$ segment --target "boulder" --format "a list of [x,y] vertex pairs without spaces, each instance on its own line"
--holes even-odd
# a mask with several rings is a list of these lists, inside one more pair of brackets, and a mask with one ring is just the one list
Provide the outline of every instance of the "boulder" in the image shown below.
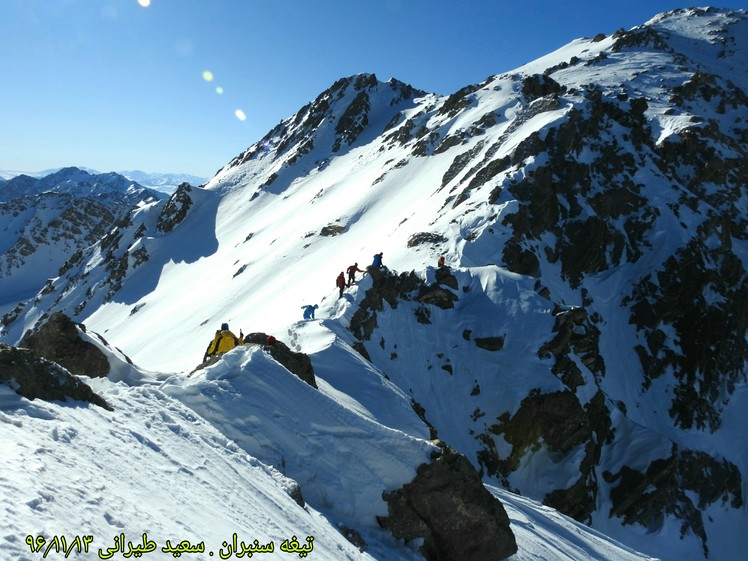
[[504,346],[505,338],[504,336],[494,336],[492,337],[481,337],[475,338],[475,344],[480,348],[490,351],[495,351],[502,350]]
[[79,330],[86,332],[85,325],[77,324],[61,312],[55,312],[43,323],[38,323],[34,330],[26,333],[19,343],[19,347],[28,349],[36,356],[56,363],[76,375],[83,375],[91,377],[106,377],[110,370],[110,365],[106,356],[98,347],[82,338]]
[[391,530],[395,537],[407,541],[422,539],[423,543],[420,549],[427,561],[497,561],[507,558],[517,552],[516,540],[510,528],[508,516],[502,504],[483,485],[479,474],[464,456],[444,446],[439,454],[431,463],[420,465],[414,479],[398,490],[382,494],[388,505],[388,517],[377,517],[380,525]]
[[261,332],[256,332],[245,335],[244,340],[244,344],[254,344],[263,345],[264,347],[275,360],[312,387],[317,388],[314,372],[309,356],[304,353],[292,351],[285,343],[276,340],[273,344],[268,344],[268,335]]
[[434,284],[429,286],[421,286],[418,294],[415,299],[419,302],[432,305],[437,306],[443,309],[449,309],[454,307],[454,302],[458,300],[458,297],[451,291],[437,284]]
[[31,351],[27,349],[20,349],[0,342],[0,382],[9,386],[20,395],[30,400],[39,399],[50,401],[65,401],[69,398],[75,401],[85,401],[109,410],[113,410],[103,398],[97,394],[86,384],[58,364],[37,356]]
[[436,282],[439,284],[445,285],[455,290],[459,289],[457,280],[451,271],[449,267],[443,266],[442,267],[438,267],[435,271]]

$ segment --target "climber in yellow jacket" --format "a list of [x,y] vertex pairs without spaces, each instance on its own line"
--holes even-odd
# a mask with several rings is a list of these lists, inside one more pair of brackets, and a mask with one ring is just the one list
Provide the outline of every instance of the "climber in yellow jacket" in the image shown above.
[[209,345],[203,358],[203,362],[207,361],[210,357],[219,355],[229,351],[238,345],[243,343],[243,334],[240,329],[240,336],[236,337],[234,333],[230,331],[227,323],[223,323],[220,330],[217,330],[214,338]]

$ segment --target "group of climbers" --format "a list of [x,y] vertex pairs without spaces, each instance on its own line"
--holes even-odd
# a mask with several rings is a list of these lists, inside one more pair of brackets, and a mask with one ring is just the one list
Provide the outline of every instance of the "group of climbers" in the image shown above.
[[[228,323],[223,323],[206,350],[203,360],[204,363],[211,357],[220,355],[230,350],[239,345],[244,343],[244,335],[241,330],[238,338],[229,328]],[[356,283],[355,273],[365,273],[365,271],[358,268],[358,263],[356,262],[346,269],[348,276],[347,281],[342,270],[336,279],[336,286],[339,290],[339,299],[343,296],[344,289],[351,286]],[[315,311],[320,308],[318,304],[308,304],[301,306],[303,310],[303,319],[307,320],[311,320],[315,319]],[[371,267],[378,269],[386,269],[383,263],[383,252],[379,252],[373,256]],[[268,336],[266,344],[273,345],[277,342],[273,336]],[[440,256],[438,263],[438,267],[444,267],[445,261],[444,256]]]
[[[355,262],[347,268],[345,272],[342,270],[336,278],[335,285],[339,292],[339,298],[342,298],[345,289],[350,287],[356,283],[356,273],[364,273],[366,272],[358,267],[358,262]],[[315,319],[315,310],[320,307],[316,304],[307,304],[300,307],[304,310],[303,315],[303,319],[307,320],[311,319]],[[383,251],[373,256],[372,266],[378,269],[385,268],[382,261]]]
[[[344,289],[351,286],[356,283],[355,277],[356,273],[365,273],[365,271],[358,268],[358,262],[355,262],[354,264],[348,267],[346,271],[348,275],[347,281],[344,274],[345,273],[341,271],[336,279],[336,286],[339,290],[339,298],[343,296]],[[378,269],[384,268],[382,260],[383,256],[383,252],[373,255],[373,261],[371,266]]]

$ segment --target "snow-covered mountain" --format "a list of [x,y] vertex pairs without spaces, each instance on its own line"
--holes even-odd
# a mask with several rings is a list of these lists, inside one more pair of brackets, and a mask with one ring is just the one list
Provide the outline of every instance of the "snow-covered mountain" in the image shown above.
[[[115,173],[143,187],[149,188],[162,193],[171,194],[180,184],[185,182],[195,185],[201,185],[207,182],[207,178],[181,173],[159,172],[148,172],[140,170],[124,170]],[[5,181],[23,175],[38,178],[43,178],[60,172],[63,168],[35,172],[24,172],[13,170],[0,170],[0,189]],[[93,176],[104,175],[109,175],[93,169],[77,166],[76,169],[84,171]]]
[[5,306],[31,297],[46,286],[47,281],[58,276],[60,268],[66,261],[100,240],[128,216],[133,208],[165,198],[164,194],[142,186],[114,173],[92,175],[88,171],[70,167],[39,178],[23,175],[19,175],[0,185],[0,231],[4,232],[0,246],[0,299]]
[[[23,439],[42,451],[45,435],[86,448],[81,428],[93,422],[127,453],[67,456],[66,464],[90,474],[140,455],[134,484],[152,477],[132,501],[125,486],[99,486],[90,509],[73,509],[70,529],[53,527],[68,502],[80,500],[72,483],[57,502],[49,499],[59,474],[36,453],[38,470],[4,483],[17,492],[47,470],[48,494],[24,501],[43,518],[39,533],[73,532],[85,520],[99,535],[110,528],[156,532],[161,540],[178,531],[215,543],[227,537],[227,523],[261,540],[314,534],[321,558],[413,559],[431,537],[398,546],[403,529],[387,525],[422,462],[428,462],[436,440],[465,455],[506,509],[519,548],[512,560],[661,558],[667,560],[741,560],[746,547],[748,447],[745,435],[748,285],[746,281],[748,194],[748,14],[742,10],[692,9],[665,13],[632,30],[579,40],[516,70],[446,96],[425,93],[398,81],[360,75],[342,79],[231,161],[202,190],[184,184],[168,199],[140,206],[119,226],[66,264],[45,289],[18,306],[3,294],[3,341],[13,345],[53,312],[61,311],[127,353],[133,361],[90,383],[115,411],[31,403],[7,393],[0,418],[13,430],[18,459]],[[240,346],[210,366],[198,368],[205,348],[222,321],[238,331],[268,333],[311,359],[317,388],[298,379],[259,346]],[[339,298],[334,278],[355,262],[362,269],[381,251],[389,271],[371,270]],[[306,512],[281,519],[273,489],[293,487],[296,482],[306,500]],[[196,481],[199,510],[220,502],[226,509],[209,509],[210,523],[201,526],[198,516],[166,513],[187,503],[182,487]],[[217,468],[240,491],[228,498],[210,482],[214,458],[224,466],[231,454],[243,456],[244,467]],[[642,557],[559,517],[551,507],[643,553]],[[317,320],[301,321],[300,305],[318,303]],[[332,527],[362,543],[363,553],[340,540]],[[117,508],[101,508],[111,492]],[[206,449],[205,442],[222,442],[222,450]]]
[[103,173],[94,173],[75,167],[67,167],[50,174],[39,177],[34,177],[24,174],[13,177],[0,186],[0,203],[23,197],[48,193],[68,194],[83,198],[90,198],[105,202],[117,203],[124,202],[135,205],[144,200],[153,200],[166,197],[161,193],[147,188],[115,172]]

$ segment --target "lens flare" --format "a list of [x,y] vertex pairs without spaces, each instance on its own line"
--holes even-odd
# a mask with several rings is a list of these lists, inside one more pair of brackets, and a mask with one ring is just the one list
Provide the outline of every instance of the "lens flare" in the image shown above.
[[[174,49],[175,53],[181,56],[191,55],[193,50],[193,46],[191,41],[187,39],[183,39],[176,43]],[[114,9],[103,9],[101,13],[103,19],[108,19],[113,20],[118,17]],[[201,76],[204,81],[210,83],[214,81],[215,77],[212,71],[208,70],[203,70]],[[236,109],[233,114],[238,120],[243,122],[247,120],[247,114],[241,109]],[[136,0],[141,7],[146,8],[151,6],[152,0]],[[224,87],[215,84],[214,90],[217,95],[224,95]]]

